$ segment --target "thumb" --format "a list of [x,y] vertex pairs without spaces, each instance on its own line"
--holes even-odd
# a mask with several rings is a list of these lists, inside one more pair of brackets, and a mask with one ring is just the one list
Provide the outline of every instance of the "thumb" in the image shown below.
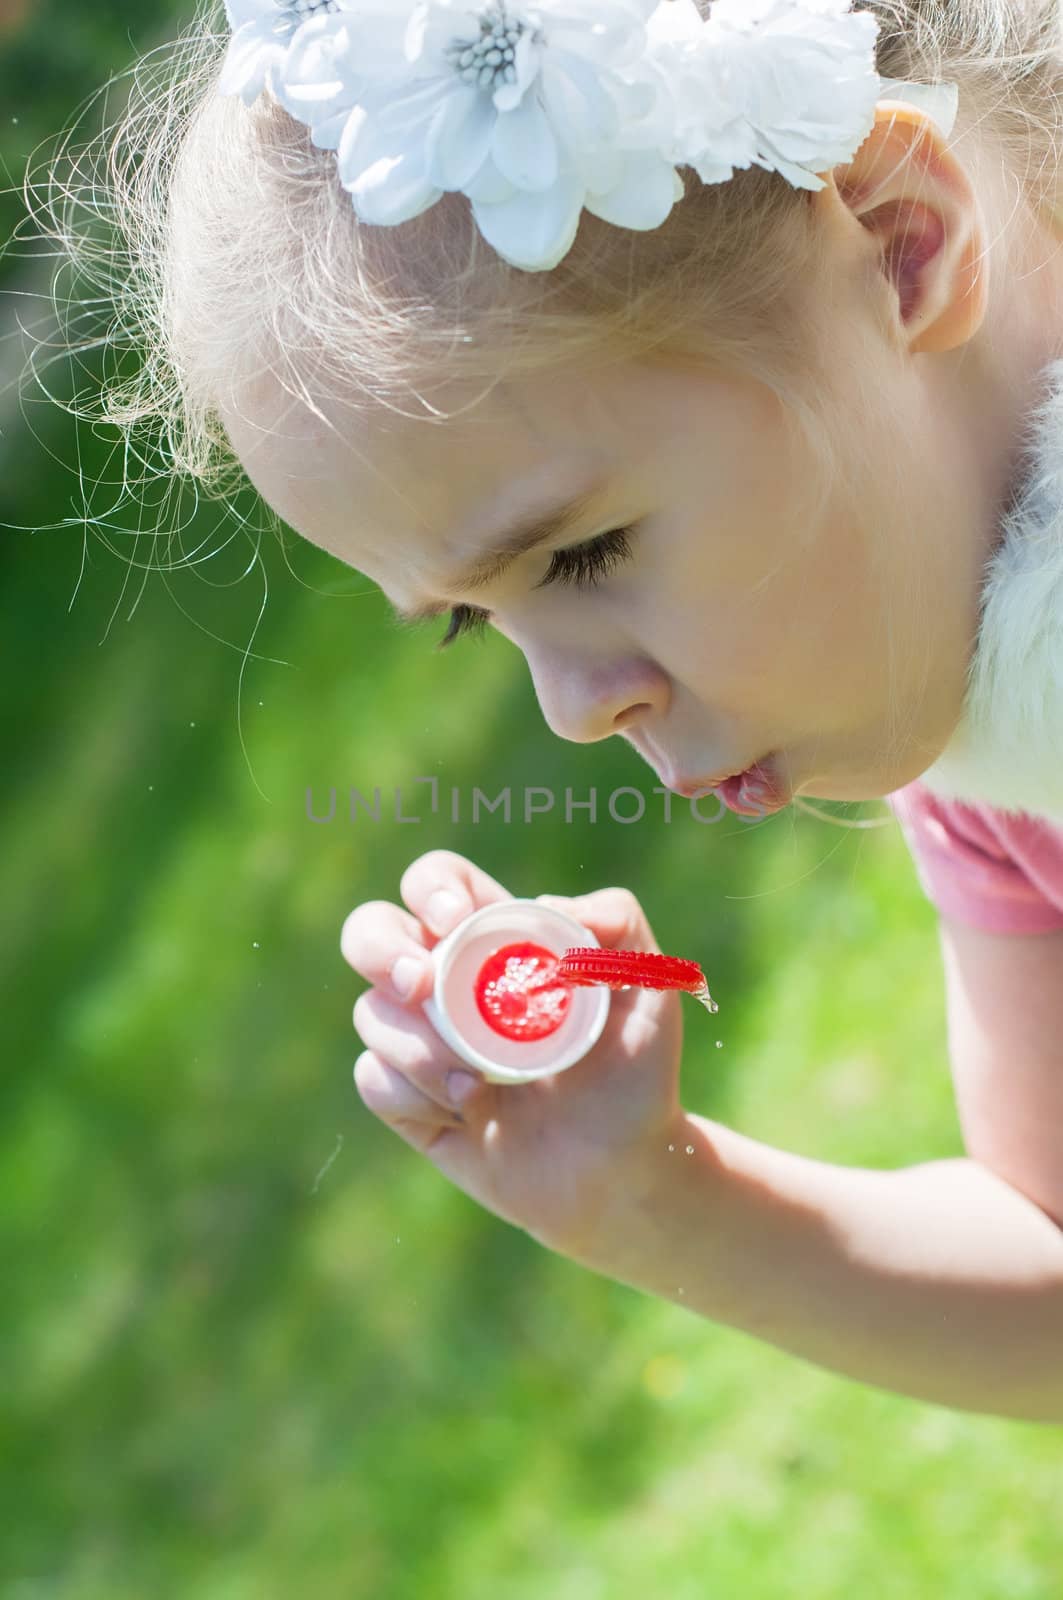
[[539,902],[574,918],[592,931],[605,948],[659,951],[659,946],[645,913],[637,898],[630,890],[620,887],[610,887],[572,898],[549,895],[538,895]]
[[[682,1026],[681,1010],[677,993],[634,986],[612,992],[608,1020],[598,1045],[565,1086],[570,1105],[585,1097],[590,1125],[602,1127],[603,1108],[614,1138],[622,1128],[637,1143],[648,1126],[661,1127],[673,1116],[678,1105]],[[542,894],[539,901],[567,914],[593,932],[604,948],[660,952],[654,933],[637,898],[626,888],[610,887],[569,899]]]

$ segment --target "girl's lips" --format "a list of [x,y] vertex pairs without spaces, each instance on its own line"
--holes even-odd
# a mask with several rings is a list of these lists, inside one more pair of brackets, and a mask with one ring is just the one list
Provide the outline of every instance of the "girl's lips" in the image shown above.
[[728,808],[742,815],[761,816],[772,814],[784,808],[792,801],[792,794],[780,771],[775,750],[742,771],[721,777],[666,781],[666,786],[686,798],[700,797],[716,793]]
[[737,814],[756,817],[771,815],[783,809],[790,803],[792,796],[770,757],[756,763],[744,772],[724,781],[717,791],[724,804]]
[[725,781],[742,777],[747,769],[742,772],[706,778],[680,779],[665,785],[686,798],[699,797],[718,790]]

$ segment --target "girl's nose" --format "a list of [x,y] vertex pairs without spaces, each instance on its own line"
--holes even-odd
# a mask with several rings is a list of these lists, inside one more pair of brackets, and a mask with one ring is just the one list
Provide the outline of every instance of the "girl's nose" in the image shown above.
[[604,740],[646,719],[663,717],[668,709],[671,691],[668,677],[652,663],[644,660],[612,664],[599,663],[579,665],[553,662],[538,665],[529,657],[534,685],[545,720],[553,732],[569,742],[586,743]]

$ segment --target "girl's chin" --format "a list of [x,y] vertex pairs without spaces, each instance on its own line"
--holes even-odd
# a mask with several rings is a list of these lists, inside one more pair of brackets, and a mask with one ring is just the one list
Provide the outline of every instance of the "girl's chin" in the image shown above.
[[866,778],[850,777],[825,777],[801,782],[799,791],[801,799],[841,803],[855,803],[879,801],[914,779],[899,775],[895,778],[888,774],[878,777],[869,774]]

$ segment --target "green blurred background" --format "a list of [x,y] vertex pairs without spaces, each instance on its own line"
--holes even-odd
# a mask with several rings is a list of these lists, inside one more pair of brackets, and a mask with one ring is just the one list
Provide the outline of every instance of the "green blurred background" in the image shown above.
[[[702,959],[722,1010],[689,1026],[684,1103],[756,1137],[832,1162],[893,1167],[957,1153],[934,922],[895,827],[847,831],[799,814],[699,828],[677,801],[673,823],[611,821],[451,824],[411,784],[426,774],[448,787],[652,788],[653,778],[626,746],[566,747],[545,732],[516,653],[498,639],[432,654],[436,630],[399,631],[367,582],[292,538],[234,539],[217,558],[170,579],[144,573],[149,541],[84,531],[79,469],[99,513],[110,495],[114,441],[18,388],[19,324],[40,318],[52,266],[22,242],[0,267],[0,518],[3,530],[3,961],[1,1591],[6,1600],[244,1600],[296,1594],[309,1600],[616,1600],[764,1596],[1049,1600],[1063,1592],[1063,1450],[1057,1430],[953,1413],[845,1381],[557,1259],[465,1198],[366,1111],[353,1089],[351,1006],[360,986],[337,951],[342,918],[361,899],[395,896],[404,865],[435,845],[466,852],[518,893],[571,893],[616,881],[638,892],[665,946]],[[0,146],[3,236],[18,225],[20,172],[31,153],[107,75],[184,24],[189,6],[0,0]],[[343,792],[378,785],[425,813],[419,823],[343,821]],[[219,509],[202,508],[185,544],[224,542]],[[304,803],[334,786],[342,793],[335,823],[315,826]]]

